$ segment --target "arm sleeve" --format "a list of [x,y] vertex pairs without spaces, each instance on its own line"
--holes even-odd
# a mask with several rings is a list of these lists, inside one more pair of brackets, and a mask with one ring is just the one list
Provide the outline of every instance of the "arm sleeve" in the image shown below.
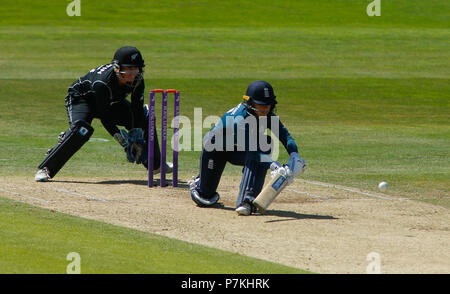
[[94,97],[95,102],[97,111],[102,124],[111,136],[114,136],[115,133],[119,132],[119,130],[113,121],[109,110],[110,110],[111,93],[110,90],[106,84],[99,82],[93,83],[93,90],[95,94]]
[[101,122],[104,127],[108,132],[110,135],[114,137],[114,134],[119,133],[120,131],[118,127],[113,123],[109,122],[110,121],[101,120]]
[[110,114],[109,113],[111,97],[111,93],[109,87],[105,84],[100,82],[96,82],[93,84],[94,98],[97,112],[101,120],[111,120]]
[[142,80],[138,86],[134,89],[131,95],[131,101],[132,117],[133,115],[132,122],[132,128],[140,128],[144,129],[145,120],[144,107],[143,109],[144,103],[144,91],[145,87],[144,80]]
[[290,134],[287,129],[281,121],[280,119],[276,119],[278,120],[278,133],[280,134],[275,134],[281,142],[289,154],[293,152],[297,152],[298,154],[298,149],[297,145],[295,141]]

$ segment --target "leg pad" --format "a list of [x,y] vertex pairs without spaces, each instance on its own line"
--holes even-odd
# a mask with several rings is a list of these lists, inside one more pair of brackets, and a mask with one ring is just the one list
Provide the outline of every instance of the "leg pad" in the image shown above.
[[94,130],[90,124],[82,120],[79,120],[74,122],[59,141],[57,145],[48,153],[46,157],[43,161],[38,167],[40,169],[47,167],[49,172],[50,177],[54,177],[56,174],[73,155],[87,142],[93,133]]

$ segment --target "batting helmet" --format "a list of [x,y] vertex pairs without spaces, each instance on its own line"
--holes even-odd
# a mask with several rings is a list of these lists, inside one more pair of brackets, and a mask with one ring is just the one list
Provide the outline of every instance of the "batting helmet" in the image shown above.
[[244,99],[248,100],[256,104],[263,105],[273,105],[277,104],[276,96],[272,87],[270,84],[264,81],[255,81],[250,84],[247,89]]

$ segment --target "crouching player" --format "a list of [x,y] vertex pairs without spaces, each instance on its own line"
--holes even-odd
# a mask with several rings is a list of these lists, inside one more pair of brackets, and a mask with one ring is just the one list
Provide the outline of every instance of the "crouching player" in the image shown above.
[[[69,87],[65,102],[66,109],[69,120],[69,129],[61,133],[55,147],[49,149],[44,159],[39,165],[35,177],[36,181],[45,182],[54,177],[70,158],[88,141],[94,130],[91,124],[94,118],[99,118],[104,127],[125,150],[128,161],[138,163],[148,167],[146,140],[148,132],[148,110],[144,105],[144,88],[143,69],[145,65],[140,51],[136,47],[126,46],[117,50],[111,63],[96,68],[77,80]],[[155,148],[155,158],[154,162],[155,172],[160,170],[160,152],[158,144]],[[167,162],[166,171],[171,172],[172,164]],[[124,126],[129,132],[119,129],[118,126]],[[131,95],[131,102],[126,99],[127,95]]]
[[227,162],[236,165],[243,166],[243,173],[236,205],[236,212],[240,215],[250,215],[258,210],[252,202],[262,190],[267,172],[272,162],[271,153],[273,146],[271,138],[264,133],[268,130],[277,137],[284,146],[290,156],[288,167],[291,179],[305,170],[306,164],[304,160],[299,157],[297,145],[285,127],[274,113],[274,108],[277,103],[273,88],[269,83],[262,81],[255,81],[249,85],[243,102],[223,115],[219,122],[207,133],[204,139],[200,162],[200,174],[190,182],[190,194],[193,201],[200,207],[206,207],[214,205],[221,198],[216,190],[219,184],[221,176]]

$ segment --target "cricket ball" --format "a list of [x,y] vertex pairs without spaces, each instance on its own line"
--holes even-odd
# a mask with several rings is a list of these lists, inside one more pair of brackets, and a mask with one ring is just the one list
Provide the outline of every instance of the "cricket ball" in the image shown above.
[[386,191],[388,187],[388,183],[384,181],[383,181],[379,183],[378,186],[379,190],[384,191]]

